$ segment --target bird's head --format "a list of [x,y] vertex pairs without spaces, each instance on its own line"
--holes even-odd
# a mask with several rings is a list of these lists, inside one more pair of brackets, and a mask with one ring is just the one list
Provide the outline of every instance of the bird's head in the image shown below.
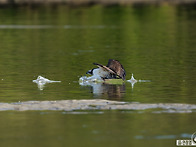
[[87,71],[86,74],[94,75],[93,74],[94,69],[95,69],[97,68],[93,68],[93,69]]

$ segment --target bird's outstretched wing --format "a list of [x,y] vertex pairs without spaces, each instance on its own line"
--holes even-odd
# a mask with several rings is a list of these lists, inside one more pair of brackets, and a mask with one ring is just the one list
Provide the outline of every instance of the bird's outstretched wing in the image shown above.
[[121,63],[117,60],[111,59],[109,59],[107,66],[108,68],[112,70],[120,77],[124,80],[126,75],[125,69],[124,68]]
[[103,64],[93,63],[93,64],[98,66],[98,67],[103,69],[103,70],[107,71],[112,75],[113,75],[112,77],[120,78],[124,80],[126,75],[125,71],[123,67],[120,63],[119,61],[111,59],[109,59],[107,66],[101,65]]
[[112,74],[117,74],[115,72],[106,66],[103,65],[98,63],[94,63],[92,64],[99,66],[97,67],[101,68],[106,71]]

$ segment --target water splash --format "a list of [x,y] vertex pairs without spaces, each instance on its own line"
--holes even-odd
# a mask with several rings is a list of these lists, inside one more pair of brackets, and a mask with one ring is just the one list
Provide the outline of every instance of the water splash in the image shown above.
[[56,81],[50,80],[41,76],[38,76],[36,80],[33,80],[33,82],[37,84],[39,89],[42,90],[44,89],[45,84],[49,83],[62,82],[60,81]]
[[[86,77],[88,76],[83,76],[79,78],[79,83],[81,86],[85,86],[90,85],[90,86],[100,83],[98,84],[103,83],[107,83],[102,79],[99,78],[95,76]],[[132,84],[132,88],[133,88],[135,83],[140,82],[152,82],[149,80],[139,80],[141,79],[138,80],[134,78],[133,73],[132,74],[131,79],[127,80],[126,81]],[[110,80],[114,80],[116,79],[112,79]]]
[[101,79],[99,79],[94,76],[86,77],[88,76],[83,76],[79,78],[79,84],[83,86],[92,85],[93,83],[93,85],[97,83],[102,83],[105,81]]
[[135,83],[140,82],[152,82],[149,80],[136,80],[133,75],[133,72],[130,80],[128,80],[126,81],[132,84],[132,88],[133,88]]

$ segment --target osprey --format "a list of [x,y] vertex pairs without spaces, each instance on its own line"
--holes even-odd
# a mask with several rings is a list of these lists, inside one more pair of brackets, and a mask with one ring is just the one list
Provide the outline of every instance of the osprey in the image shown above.
[[94,68],[88,71],[87,74],[93,75],[92,76],[92,80],[93,78],[101,80],[110,79],[120,79],[125,80],[126,73],[125,70],[118,60],[110,59],[109,60],[107,66],[101,65],[103,64],[93,63],[93,64],[98,66],[98,68]]

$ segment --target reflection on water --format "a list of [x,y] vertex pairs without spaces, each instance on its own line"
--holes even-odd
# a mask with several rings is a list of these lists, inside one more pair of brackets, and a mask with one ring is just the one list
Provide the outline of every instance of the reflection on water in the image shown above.
[[109,98],[110,99],[115,98],[113,99],[118,98],[122,98],[125,94],[125,84],[119,85],[107,84],[103,84],[99,83],[101,84],[96,84],[92,85],[91,89],[93,93],[95,96],[104,95],[104,96]]
[[84,86],[86,86],[86,88],[90,89],[90,90],[93,94],[95,97],[103,96],[109,98],[107,99],[111,99],[122,98],[125,94],[125,84],[118,85],[116,84],[99,83],[97,83],[93,82],[91,83],[83,85],[85,84],[81,85]]
[[[131,84],[132,89],[133,91],[134,85],[138,82],[140,83],[145,82],[152,82],[149,80],[136,80],[132,73],[131,79],[123,81],[120,80],[122,79],[110,79],[110,83],[107,83],[107,79],[106,81],[96,79],[92,76],[89,77],[83,76],[79,78],[79,83],[81,86],[85,86],[89,88],[90,86],[91,91],[96,97],[104,95],[104,97],[106,97],[110,99],[115,98],[122,98],[125,94],[126,90],[125,88],[126,84],[125,83],[127,82]],[[128,84],[127,85],[128,87]]]

